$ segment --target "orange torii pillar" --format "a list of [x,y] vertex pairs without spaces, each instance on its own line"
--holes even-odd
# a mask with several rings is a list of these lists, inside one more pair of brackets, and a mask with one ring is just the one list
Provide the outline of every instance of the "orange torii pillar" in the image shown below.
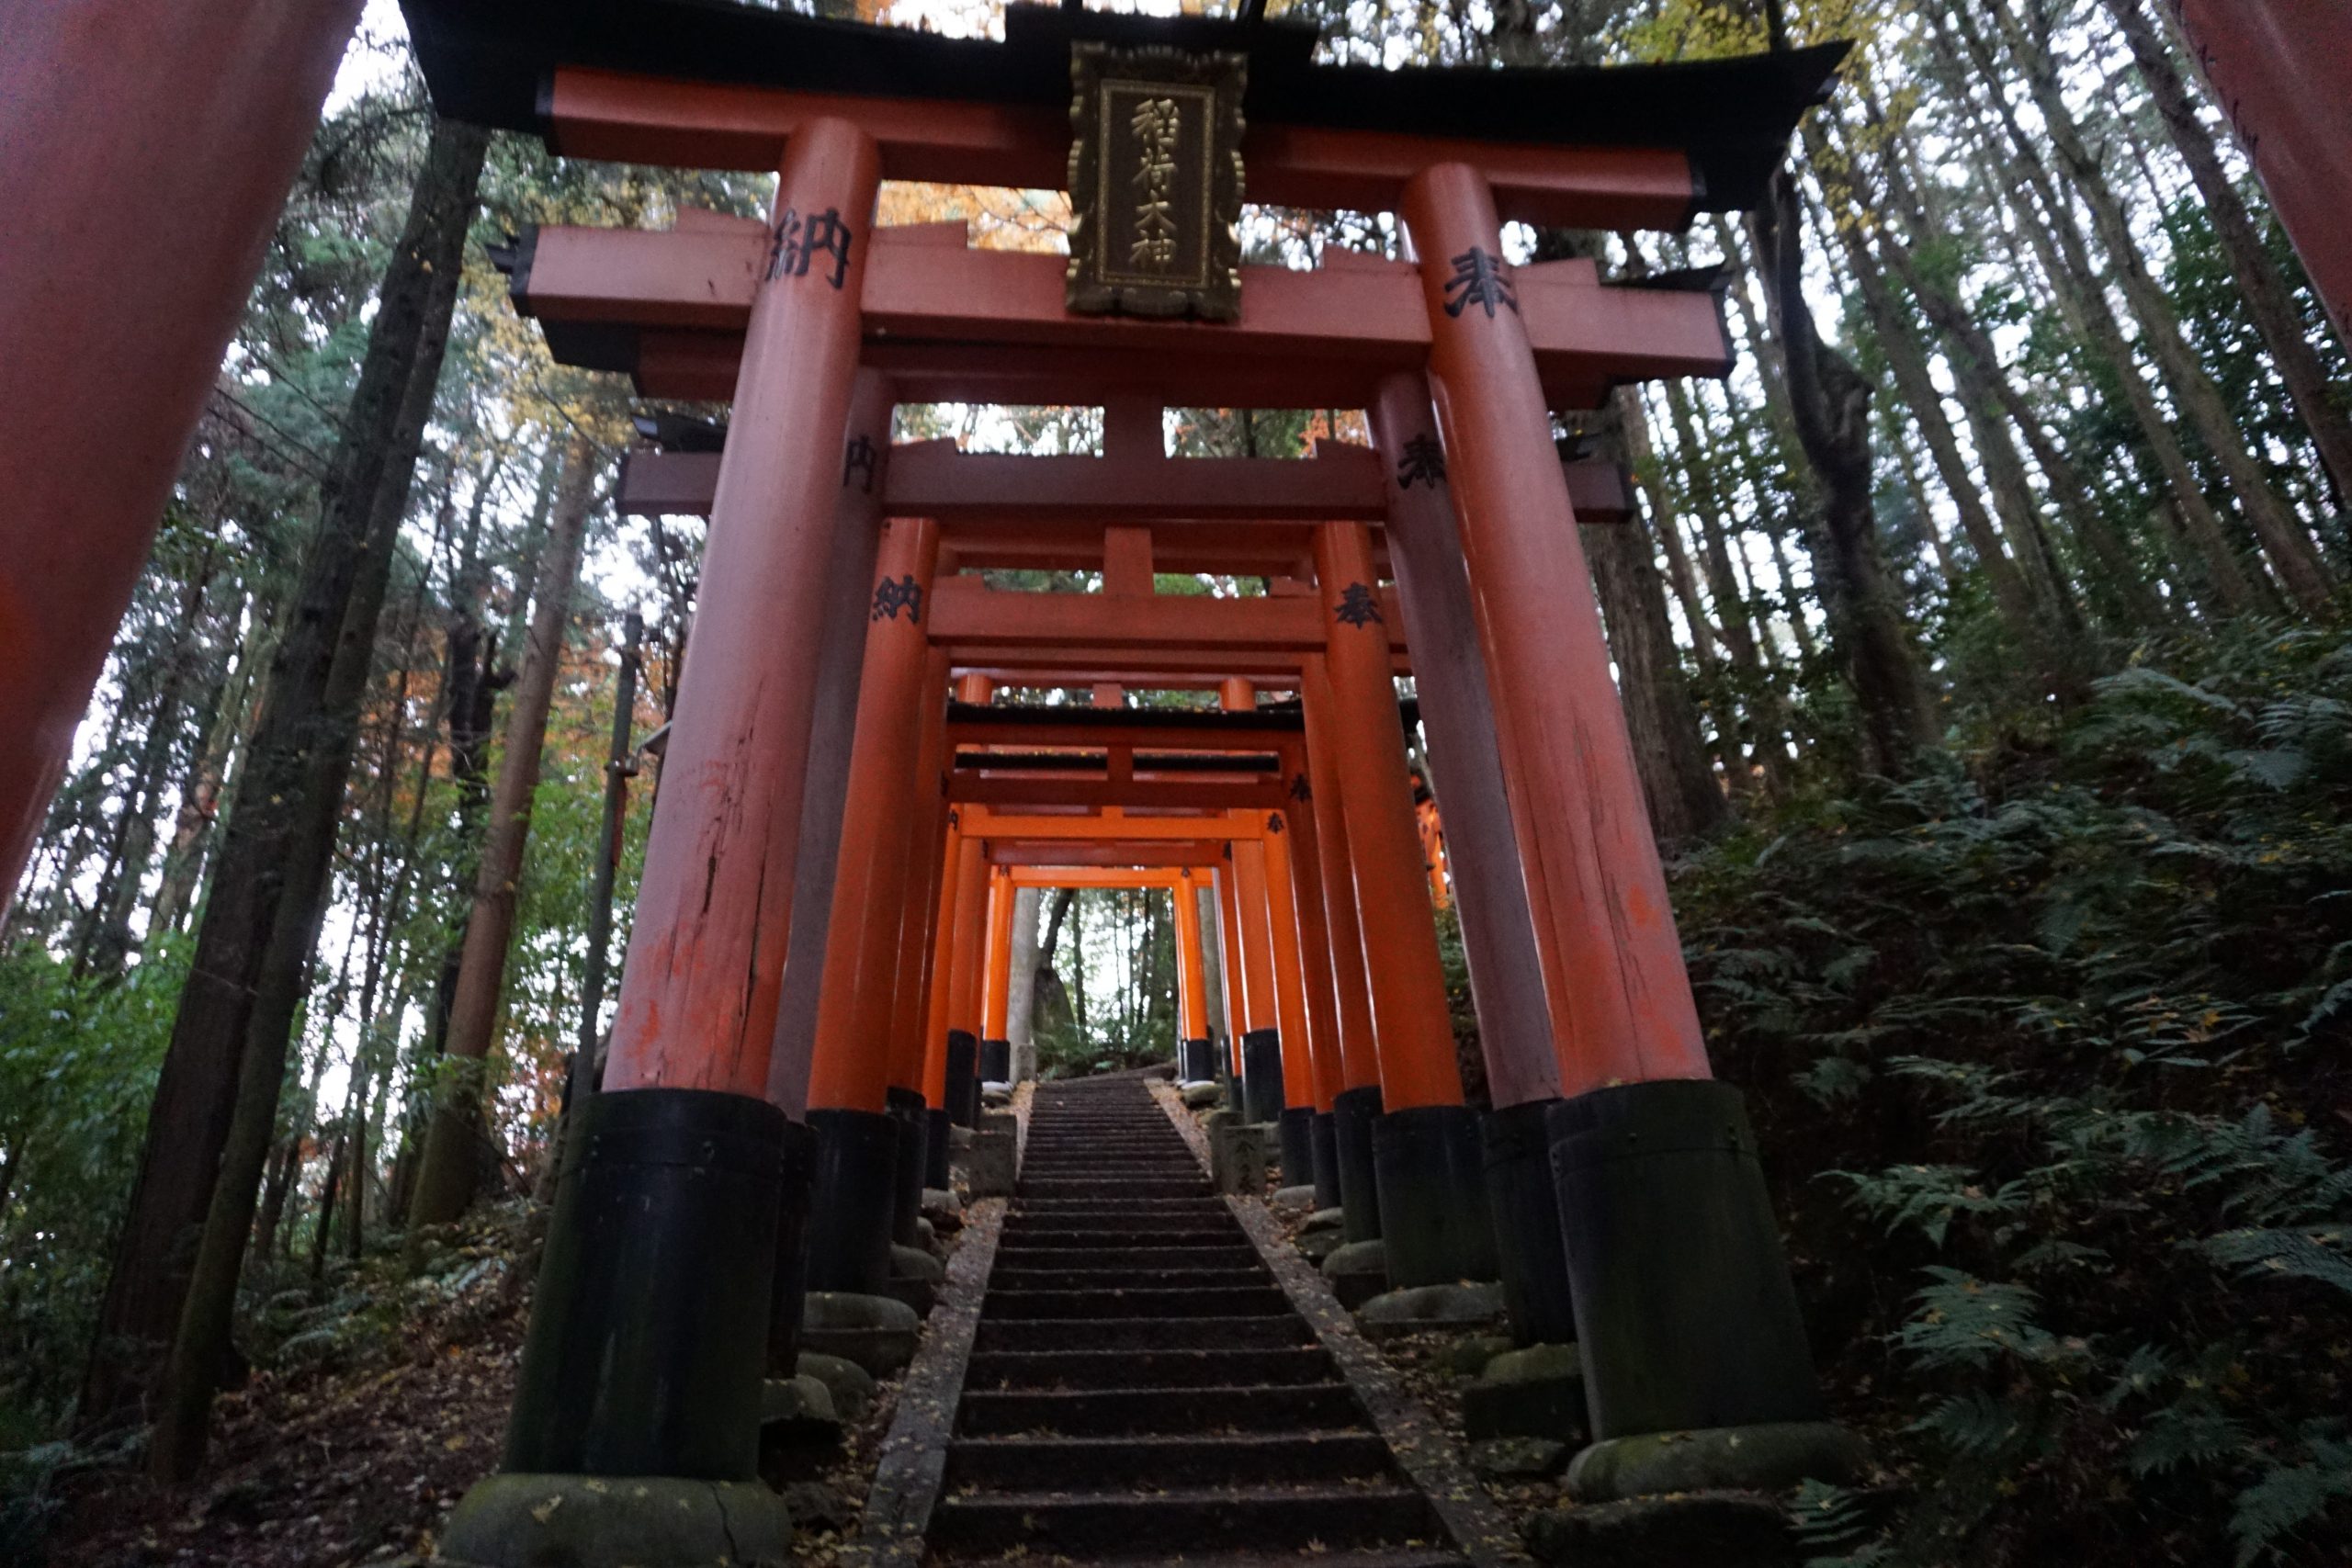
[[[943,864],[938,926],[931,965],[932,1001],[924,1089],[931,1106],[944,1111],[949,1123],[967,1127],[977,1125],[978,1104],[978,1052],[980,971],[989,877],[984,856],[985,841],[978,836],[950,833],[951,855]],[[993,682],[984,675],[966,674],[956,682],[956,700],[972,705],[986,705],[993,696]]]
[[1215,1069],[1228,1089],[1227,1101],[1235,1104],[1240,1065],[1240,1039],[1247,1027],[1246,991],[1243,976],[1244,960],[1237,903],[1237,872],[1230,845],[1223,851],[1225,863],[1214,870],[1221,974],[1226,1001],[1226,1038],[1223,1050],[1218,1052]]
[[1010,867],[996,867],[991,875],[986,916],[987,934],[986,963],[981,1002],[977,1080],[980,1083],[1011,1081],[1011,1043],[1007,1033],[1015,901],[1015,894]]
[[927,1138],[924,1185],[944,1190],[951,1184],[949,1120],[942,1089],[935,1090],[931,1079],[935,1055],[944,1084],[944,1051],[933,1052],[933,949],[942,929],[941,899],[947,865],[960,860],[960,850],[949,851],[949,836],[960,833],[957,815],[946,802],[948,660],[944,649],[933,649],[928,659],[922,694],[917,791],[906,814],[908,874],[898,919],[899,942],[890,1032],[893,1087],[920,1097],[926,1109]]
[[1439,164],[1408,182],[1402,213],[1418,253],[1432,342],[1430,368],[1530,901],[1562,1048],[1564,1100],[1546,1115],[1594,1433],[1603,1440],[1669,1430],[1817,1420],[1822,1410],[1800,1315],[1739,1092],[1713,1079],[1576,524],[1486,175],[1466,164]]
[[1374,1172],[1388,1281],[1393,1290],[1497,1275],[1475,1114],[1464,1106],[1451,1017],[1419,847],[1392,667],[1391,643],[1376,591],[1368,529],[1360,523],[1327,523],[1317,529],[1315,551],[1318,589],[1326,617],[1326,665],[1341,804],[1348,825],[1361,936],[1379,1064],[1382,1111],[1372,1127]]
[[1315,1111],[1315,1080],[1306,1010],[1306,979],[1301,949],[1290,836],[1284,813],[1268,813],[1261,848],[1273,956],[1278,1021],[1278,1067],[1274,1081],[1280,1086],[1281,1100],[1274,1106],[1283,1186],[1301,1187],[1313,1184],[1312,1129]]
[[1340,778],[1340,728],[1333,716],[1330,684],[1324,658],[1311,655],[1301,662],[1301,697],[1306,742],[1306,753],[1331,978],[1340,1087],[1333,1096],[1328,1122],[1318,1116],[1317,1143],[1329,1142],[1329,1164],[1343,1208],[1346,1237],[1351,1242],[1373,1239],[1382,1234],[1371,1128],[1382,1111],[1382,1087],[1357,900],[1353,857]]
[[1209,1055],[1208,1006],[1199,901],[1199,885],[1193,868],[1182,868],[1172,894],[1179,976],[1178,1081],[1190,1081],[1210,1076],[1213,1061]]
[[517,1520],[515,1510],[545,1506],[551,1476],[676,1477],[722,1483],[737,1533],[782,1544],[790,1524],[756,1473],[760,1399],[788,1138],[806,1137],[766,1096],[832,543],[860,345],[860,300],[879,179],[876,147],[856,126],[820,117],[800,124],[786,148],[775,197],[775,262],[757,284],[705,552],[693,659],[679,694],[621,987],[604,1091],[586,1100],[558,1188],[501,1473],[474,1489],[444,1546],[457,1558]]
[[1285,1172],[1286,1182],[1313,1181],[1317,1209],[1342,1208],[1332,1106],[1345,1086],[1334,981],[1334,964],[1326,910],[1317,816],[1302,748],[1285,748],[1283,761],[1291,779],[1292,808],[1285,812],[1292,912],[1302,974],[1311,1098],[1285,1110],[1285,1133],[1295,1113],[1300,1117],[1307,1140],[1307,1175],[1303,1179]]
[[1387,472],[1388,513],[1385,533],[1426,728],[1431,785],[1456,866],[1455,901],[1493,1110],[1482,1122],[1487,1188],[1513,1333],[1523,1342],[1573,1343],[1575,1329],[1544,1124],[1548,1108],[1559,1101],[1560,1071],[1548,999],[1506,793],[1487,679],[1425,376],[1399,376],[1385,379],[1370,413]]
[[17,389],[0,465],[0,728],[11,740],[0,768],[0,915],[5,915],[152,545],[192,434],[361,7],[357,0],[232,0],[158,7],[137,0],[9,6],[0,54],[0,204],[9,237],[0,247],[0,359]]
[[[1232,842],[1229,852],[1234,865],[1235,908],[1241,948],[1245,1024],[1238,1032],[1236,1058],[1243,1120],[1251,1123],[1278,1122],[1286,1103],[1282,1061],[1283,1048],[1281,964],[1271,906],[1269,867],[1262,842],[1255,839]],[[1225,711],[1255,711],[1255,689],[1248,680],[1229,679],[1221,683],[1220,703]]]
[[919,773],[930,652],[922,615],[936,563],[939,530],[930,520],[900,518],[888,524],[876,571],[861,592],[858,620],[864,630],[863,665],[831,897],[831,936],[823,952],[822,985],[816,999],[813,1060],[807,1094],[814,1152],[805,1289],[874,1296],[888,1291],[891,1242],[912,1245],[930,1137],[920,1089],[896,1082],[894,1043],[902,920],[918,853],[903,803],[928,798]]

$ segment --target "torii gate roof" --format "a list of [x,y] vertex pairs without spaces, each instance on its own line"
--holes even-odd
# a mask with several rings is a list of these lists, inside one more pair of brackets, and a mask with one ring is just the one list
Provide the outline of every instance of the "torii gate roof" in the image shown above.
[[441,113],[503,129],[545,133],[550,126],[548,89],[559,66],[615,71],[723,85],[981,105],[1063,114],[1069,101],[1069,45],[1075,38],[1245,52],[1250,59],[1245,114],[1250,125],[1444,137],[1541,146],[1668,149],[1687,153],[1696,180],[1694,211],[1741,210],[1755,205],[1801,114],[1826,97],[1830,76],[1849,46],[1830,43],[1773,55],[1612,67],[1410,67],[1396,70],[1316,62],[1314,30],[1281,22],[1124,15],[1028,3],[1007,6],[1004,40],[966,39],[709,0],[402,0],[413,41]]

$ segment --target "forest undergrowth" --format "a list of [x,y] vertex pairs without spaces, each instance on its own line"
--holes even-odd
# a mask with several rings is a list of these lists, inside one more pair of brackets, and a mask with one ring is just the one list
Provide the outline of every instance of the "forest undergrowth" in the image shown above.
[[2352,1437],[2345,1400],[2352,1344],[2352,640],[2341,631],[2251,623],[2210,642],[2149,647],[2074,713],[1962,748],[1922,777],[1803,801],[1677,865],[1677,903],[1718,1072],[1747,1089],[1832,1404],[1872,1437],[1899,1483],[1871,1496],[1809,1490],[1802,1509],[1815,1550],[1840,1565],[2342,1562],[2352,1532]]

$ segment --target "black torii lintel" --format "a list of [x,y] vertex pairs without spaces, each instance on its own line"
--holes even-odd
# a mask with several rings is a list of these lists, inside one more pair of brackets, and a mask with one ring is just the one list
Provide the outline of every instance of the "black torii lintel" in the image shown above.
[[1390,69],[1316,62],[1316,32],[1301,26],[1253,18],[1151,17],[1035,4],[1008,5],[1003,42],[838,20],[718,0],[402,0],[413,46],[441,114],[501,129],[543,133],[545,92],[557,66],[594,67],[695,81],[852,95],[1065,108],[1070,97],[1069,48],[1073,39],[1241,51],[1250,57],[1245,115],[1250,123],[1393,132],[1408,127],[1435,136],[1533,145],[1674,148],[1689,153],[1699,187],[1698,211],[1736,211],[1756,207],[1803,111],[1823,101],[1848,43],[1724,59],[1604,67],[1444,66]]

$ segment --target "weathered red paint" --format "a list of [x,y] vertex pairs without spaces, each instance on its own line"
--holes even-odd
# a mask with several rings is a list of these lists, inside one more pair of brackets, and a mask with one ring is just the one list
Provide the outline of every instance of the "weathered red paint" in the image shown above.
[[[849,783],[842,821],[823,982],[819,999],[808,1104],[880,1112],[898,1062],[891,1031],[897,1019],[902,922],[910,901],[916,858],[932,854],[928,832],[919,851],[909,818],[926,796],[918,772],[923,742],[925,678],[931,659],[922,626],[894,600],[895,614],[868,613]],[[916,609],[929,596],[939,531],[929,519],[901,518],[888,524],[874,580],[880,584],[913,583]]]
[[2352,342],[2352,11],[2339,0],[2166,0],[2178,16],[2183,34],[2342,336]]
[[1389,627],[1371,590],[1372,569],[1367,531],[1359,524],[1326,524],[1317,539],[1318,605],[1328,628],[1327,671],[1337,774],[1353,863],[1357,906],[1385,1111],[1461,1103],[1462,1093],[1433,918],[1423,879],[1404,746],[1390,670]]
[[1499,226],[1481,176],[1466,164],[1438,164],[1408,185],[1404,215],[1420,256],[1433,344],[1430,369],[1487,667],[1512,815],[1547,971],[1556,1028],[1567,1044],[1561,1091],[1571,1096],[1612,1082],[1710,1076],[1699,1024],[1603,635],[1530,345],[1515,311],[1450,308],[1459,258],[1500,255]]
[[160,6],[139,0],[37,0],[8,6],[0,21],[0,358],[14,387],[0,460],[0,733],[10,738],[0,765],[0,911],[3,915],[71,754],[73,739],[152,544],[178,468],[358,12],[360,0],[222,0]]
[[[788,138],[816,117],[854,118],[881,144],[889,178],[1058,189],[1068,176],[1069,124],[1061,112],[952,101],[833,96],[757,87],[685,82],[570,66],[557,70],[550,97],[550,145],[571,155],[628,162],[752,170],[772,168]],[[1603,229],[1679,228],[1688,218],[1694,185],[1686,155],[1659,149],[1533,147],[1377,131],[1252,124],[1242,145],[1252,200],[1319,209],[1390,210],[1405,181],[1435,158],[1473,163],[1487,170],[1509,215],[1527,221]]]
[[1332,694],[1324,659],[1316,656],[1304,662],[1299,674],[1306,739],[1306,760],[1310,786],[1326,933],[1334,998],[1334,1013],[1343,1089],[1375,1087],[1382,1083],[1360,925],[1354,860],[1339,772],[1338,753],[1343,742],[1332,712]]
[[1559,1095],[1558,1057],[1503,775],[1487,681],[1444,465],[1429,461],[1439,442],[1424,377],[1391,378],[1370,414],[1390,473],[1390,502],[1386,531],[1400,606],[1415,649],[1415,678],[1444,829],[1460,873],[1453,885],[1490,1090],[1498,1108]]
[[752,310],[729,447],[719,479],[702,572],[693,658],[682,682],[624,974],[605,1081],[609,1089],[691,1088],[763,1095],[784,957],[829,556],[860,335],[857,307],[879,175],[872,141],[845,121],[812,121],[786,150],[776,190],[775,216],[834,213],[849,236],[837,288],[826,255],[763,285]]
[[[890,373],[908,400],[1099,403],[1157,386],[1170,403],[1364,407],[1383,375],[1421,367],[1431,340],[1410,265],[1374,258],[1305,273],[1271,265],[1243,267],[1242,315],[1233,323],[1160,322],[1070,314],[1064,306],[1064,259],[1050,254],[942,247],[927,237],[909,243],[882,230],[861,291],[869,365]],[[550,227],[539,230],[517,306],[546,322],[559,352],[566,324],[596,325],[598,353],[613,353],[613,328],[633,329],[637,387],[647,396],[723,398],[733,380],[732,359],[767,253],[760,236],[715,231],[667,231]],[[1705,294],[1598,286],[1588,267],[1527,268],[1517,295],[1548,394],[1563,406],[1593,406],[1619,378],[1724,374],[1731,355],[1718,308]]]

